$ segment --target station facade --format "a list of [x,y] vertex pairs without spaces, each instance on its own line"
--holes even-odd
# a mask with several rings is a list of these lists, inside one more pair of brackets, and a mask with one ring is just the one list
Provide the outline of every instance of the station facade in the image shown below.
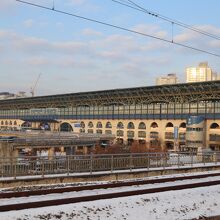
[[0,125],[1,129],[19,129],[24,128],[76,132],[106,134],[112,134],[116,136],[116,140],[121,143],[130,144],[136,141],[142,144],[146,144],[150,149],[160,145],[164,149],[172,150],[195,151],[202,147],[210,148],[214,150],[220,150],[220,81],[167,85],[110,90],[57,95],[4,100],[0,100]]

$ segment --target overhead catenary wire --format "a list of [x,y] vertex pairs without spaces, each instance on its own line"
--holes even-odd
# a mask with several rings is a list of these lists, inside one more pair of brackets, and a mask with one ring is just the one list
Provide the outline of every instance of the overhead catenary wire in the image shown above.
[[154,12],[150,10],[144,8],[139,5],[133,1],[131,0],[126,0],[128,1],[122,0],[110,0],[112,1],[119,4],[136,10],[155,17],[161,19],[179,26],[184,28],[198,33],[209,37],[218,40],[220,40],[220,36],[216,35],[210,33],[200,29],[184,23],[174,19],[167,17],[156,12]]
[[39,8],[50,11],[66,15],[80,19],[103,25],[121,30],[135,34],[141,35],[142,36],[147,37],[158,40],[168,43],[174,44],[182,47],[187,48],[192,50],[201,52],[218,57],[220,57],[220,54],[201,49],[191,46],[176,42],[172,42],[172,40],[165,39],[157,36],[148,34],[138,31],[130,29],[120,26],[101,21],[87,17],[79,15],[64,11],[37,4],[22,0],[15,0],[18,2],[22,3]]

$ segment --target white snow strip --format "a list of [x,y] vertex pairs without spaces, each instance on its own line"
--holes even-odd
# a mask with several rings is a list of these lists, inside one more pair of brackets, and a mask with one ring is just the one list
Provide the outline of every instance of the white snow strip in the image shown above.
[[184,180],[172,182],[160,183],[141,185],[129,186],[125,187],[121,187],[104,189],[87,190],[83,191],[75,192],[69,192],[58,194],[50,194],[38,196],[23,197],[6,199],[0,199],[0,205],[16,204],[33,202],[51,200],[56,200],[66,198],[80,197],[85,196],[98,195],[108,193],[124,192],[129,191],[135,190],[150,189],[159,187],[163,187],[170,186],[186,184],[197,183],[208,181],[211,181],[220,180],[220,177],[207,177],[209,178],[196,179],[188,180]]
[[220,215],[220,186],[211,186],[209,187],[205,187],[176,191],[172,191],[160,193],[127,197],[114,199],[94,201],[95,202],[84,202],[76,204],[71,204],[59,206],[55,206],[25,210],[5,212],[0,213],[0,219],[9,220],[15,219],[24,220],[38,220],[42,219],[53,220],[59,219],[66,220],[74,219],[75,220],[136,220],[154,220],[158,219],[169,220],[183,220],[197,218],[200,216],[213,216]]

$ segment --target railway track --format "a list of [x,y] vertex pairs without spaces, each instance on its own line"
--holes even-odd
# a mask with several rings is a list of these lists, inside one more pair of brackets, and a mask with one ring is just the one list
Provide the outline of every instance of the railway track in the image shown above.
[[[0,212],[6,211],[19,210],[31,208],[35,208],[67,204],[92,201],[106,199],[110,199],[144,194],[155,193],[178,190],[189,189],[200,187],[204,187],[216,185],[220,185],[220,179],[218,180],[209,181],[205,180],[201,182],[193,183],[188,183],[176,185],[168,186],[163,186],[145,189],[141,189],[129,190],[120,192],[116,192],[104,193],[95,195],[77,196],[69,198],[62,198],[49,200],[39,201],[34,201],[21,203],[1,205],[0,208]],[[177,177],[157,179],[136,181],[113,183],[94,185],[81,186],[62,188],[55,188],[57,189],[30,191],[20,192],[0,193],[1,199],[5,198],[24,197],[29,197],[39,195],[43,195],[57,193],[72,192],[76,192],[88,190],[101,189],[105,189],[121,187],[130,186],[140,185],[144,185],[158,183],[163,183],[175,181],[187,180],[191,179],[192,180],[201,179],[211,177],[216,177],[220,176],[220,173],[216,173],[212,174],[206,174],[190,176]]]
[[30,191],[9,192],[4,192],[0,193],[0,199],[7,198],[26,197],[31,196],[44,195],[58,193],[73,192],[77,192],[87,190],[102,189],[113,188],[129,186],[142,185],[170,182],[177,181],[193,179],[200,179],[210,177],[215,177],[219,176],[220,178],[220,173],[214,173],[210,174],[204,174],[187,176],[175,177],[162,178],[158,179],[145,180],[141,180],[122,182],[117,182],[109,183],[105,184],[93,185],[75,186],[49,189],[45,189]]

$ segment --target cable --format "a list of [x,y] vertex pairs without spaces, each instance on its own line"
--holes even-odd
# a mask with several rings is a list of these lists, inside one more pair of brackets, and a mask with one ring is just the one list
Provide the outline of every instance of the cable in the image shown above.
[[178,45],[189,49],[201,52],[218,57],[220,57],[220,55],[215,53],[204,50],[190,46],[175,42],[173,42],[169,40],[152,35],[147,34],[137,31],[129,29],[119,26],[108,23],[101,21],[96,20],[91,18],[86,17],[75,14],[70,13],[52,8],[47,7],[42,5],[40,5],[25,1],[21,0],[15,0],[18,2],[26,4],[32,6],[58,13],[74,17],[88,21],[115,28],[121,30],[136,34],[147,37],[151,38],[165,42]]
[[110,0],[112,1],[119,4],[142,12],[158,18],[164,20],[168,22],[173,23],[184,28],[188,29],[203,35],[213,38],[217,40],[220,40],[220,36],[215,35],[194,27],[184,23],[177,20],[175,20],[157,13],[146,9],[142,7],[134,2],[130,0],[125,1],[119,0]]

